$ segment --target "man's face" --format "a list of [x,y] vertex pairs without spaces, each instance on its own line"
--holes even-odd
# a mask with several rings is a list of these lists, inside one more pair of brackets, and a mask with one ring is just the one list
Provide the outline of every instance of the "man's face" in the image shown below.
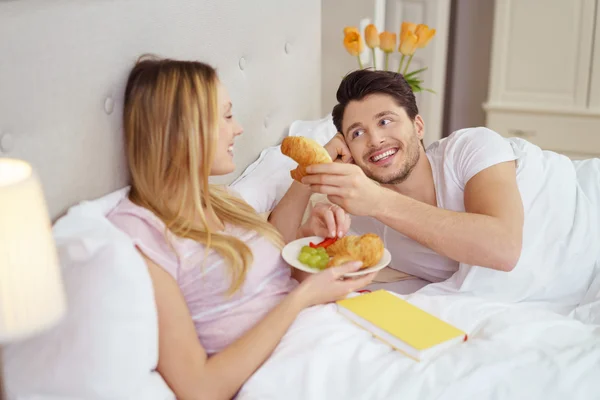
[[342,127],[342,132],[355,163],[372,179],[382,184],[395,184],[400,183],[407,179],[420,157],[421,147],[420,141],[424,133],[422,117],[418,116],[412,122],[403,107],[398,106],[391,96],[384,94],[372,94],[359,101],[351,101],[347,106],[344,113]]

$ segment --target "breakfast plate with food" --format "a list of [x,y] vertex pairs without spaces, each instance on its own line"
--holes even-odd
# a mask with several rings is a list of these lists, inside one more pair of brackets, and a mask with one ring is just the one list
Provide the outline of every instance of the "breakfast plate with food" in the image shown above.
[[[386,267],[391,261],[391,255],[388,250],[384,248],[384,244],[381,238],[372,232],[362,235],[347,235],[339,239],[335,238],[324,238],[316,236],[299,239],[292,242],[285,246],[282,251],[282,256],[287,263],[300,270],[311,273],[316,273],[328,268],[335,267],[353,261],[362,261],[361,270],[343,275],[347,277],[363,275],[378,271]],[[289,172],[293,180],[301,181],[306,174],[306,167],[316,164],[323,164],[333,162],[327,150],[316,141],[306,137],[286,137],[281,143],[281,152],[298,163],[297,168]]]
[[282,257],[289,264],[295,268],[310,273],[317,273],[325,269],[335,267],[351,261],[361,261],[363,265],[359,271],[346,274],[343,276],[348,277],[363,275],[378,271],[386,267],[391,261],[391,254],[384,247],[383,241],[377,235],[370,233],[361,236],[349,235],[339,239],[333,238],[324,238],[317,236],[302,238],[289,243],[282,249]]

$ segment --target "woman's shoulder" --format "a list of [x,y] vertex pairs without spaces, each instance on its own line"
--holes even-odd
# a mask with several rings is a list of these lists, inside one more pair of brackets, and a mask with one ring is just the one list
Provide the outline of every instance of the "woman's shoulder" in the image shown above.
[[165,269],[175,277],[177,276],[177,270],[179,266],[179,258],[178,254],[181,249],[178,241],[166,232],[165,225],[153,212],[132,202],[129,198],[125,197],[107,216],[108,220],[130,237],[135,245],[148,257]]
[[126,196],[107,216],[107,219],[130,235],[131,234],[148,231],[164,231],[165,224],[151,211],[134,203]]

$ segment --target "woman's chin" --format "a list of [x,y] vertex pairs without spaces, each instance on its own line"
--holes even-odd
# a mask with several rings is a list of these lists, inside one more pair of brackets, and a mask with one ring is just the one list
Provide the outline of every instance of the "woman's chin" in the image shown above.
[[221,176],[229,174],[234,172],[236,167],[234,163],[232,162],[226,165],[212,166],[210,176]]

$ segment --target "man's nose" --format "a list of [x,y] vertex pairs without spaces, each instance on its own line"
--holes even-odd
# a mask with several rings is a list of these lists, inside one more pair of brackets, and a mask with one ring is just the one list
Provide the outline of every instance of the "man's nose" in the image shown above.
[[369,145],[372,147],[378,147],[382,145],[385,141],[385,137],[377,129],[375,129],[370,131],[369,136]]

